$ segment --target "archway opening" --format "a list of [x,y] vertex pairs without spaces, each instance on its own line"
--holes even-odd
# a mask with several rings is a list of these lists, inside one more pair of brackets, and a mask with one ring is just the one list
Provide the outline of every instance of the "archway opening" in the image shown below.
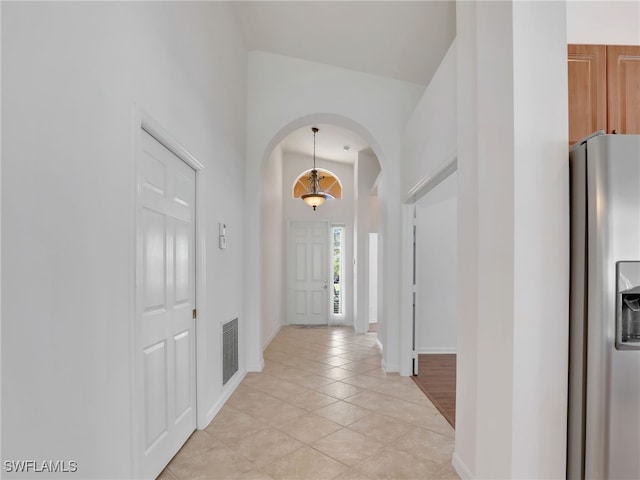
[[[377,144],[360,125],[354,132],[352,122],[341,117],[331,118],[335,123],[312,123],[317,118],[325,119],[326,115],[318,115],[292,122],[277,133],[266,148],[262,165],[261,258],[261,300],[263,343],[264,348],[283,324],[288,325],[287,310],[291,303],[288,274],[289,256],[292,250],[288,237],[291,222],[310,221],[326,222],[330,232],[340,231],[340,243],[337,254],[333,236],[327,241],[331,247],[328,258],[326,279],[328,283],[327,323],[353,326],[362,333],[368,330],[370,309],[368,302],[369,290],[368,233],[378,233],[377,190],[375,186],[381,171]],[[323,178],[321,188],[340,201],[328,201],[314,212],[299,199],[308,189],[307,179],[310,171],[313,143],[309,141],[309,127],[320,125],[318,140],[318,172]],[[340,273],[335,275],[336,257]],[[300,132],[300,141],[296,141],[296,132]],[[354,323],[361,319],[359,328]]]

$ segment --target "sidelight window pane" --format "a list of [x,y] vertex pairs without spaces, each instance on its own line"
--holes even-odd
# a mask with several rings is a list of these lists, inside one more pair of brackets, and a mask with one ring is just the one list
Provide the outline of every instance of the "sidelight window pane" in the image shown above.
[[332,312],[333,316],[344,316],[344,258],[345,230],[344,226],[332,226],[331,232],[332,236],[332,258],[333,280]]

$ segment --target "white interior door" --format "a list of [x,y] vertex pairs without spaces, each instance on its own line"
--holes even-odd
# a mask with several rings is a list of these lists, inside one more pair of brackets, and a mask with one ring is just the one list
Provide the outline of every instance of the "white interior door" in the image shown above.
[[328,257],[329,243],[328,224],[324,222],[291,222],[289,226],[288,273],[287,314],[287,324],[317,325],[328,323],[328,302],[329,270]]
[[141,145],[137,165],[137,201],[136,316],[135,323],[136,351],[136,410],[134,414],[136,433],[136,453],[137,475],[143,478],[155,478],[196,428],[195,390],[195,328],[193,314],[195,303],[195,171],[145,131],[141,130]]

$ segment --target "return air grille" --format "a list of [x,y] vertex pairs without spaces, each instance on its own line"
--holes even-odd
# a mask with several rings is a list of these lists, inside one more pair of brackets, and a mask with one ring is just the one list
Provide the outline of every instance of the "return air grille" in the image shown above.
[[238,319],[234,317],[234,319],[222,325],[222,341],[223,363],[223,385],[225,385],[233,376],[238,370]]

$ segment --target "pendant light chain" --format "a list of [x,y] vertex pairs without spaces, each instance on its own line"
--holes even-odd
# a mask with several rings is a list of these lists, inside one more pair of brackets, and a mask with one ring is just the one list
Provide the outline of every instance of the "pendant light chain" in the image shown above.
[[313,170],[316,170],[316,133],[318,132],[318,128],[314,127],[312,128],[314,135],[314,141],[313,160]]
[[331,195],[320,190],[320,180],[325,177],[319,177],[316,167],[316,133],[320,130],[316,127],[312,127],[313,137],[314,142],[313,145],[313,169],[309,177],[310,191],[306,194],[302,195],[301,197],[306,204],[312,207],[315,212],[317,206],[322,205],[328,198],[333,198]]

